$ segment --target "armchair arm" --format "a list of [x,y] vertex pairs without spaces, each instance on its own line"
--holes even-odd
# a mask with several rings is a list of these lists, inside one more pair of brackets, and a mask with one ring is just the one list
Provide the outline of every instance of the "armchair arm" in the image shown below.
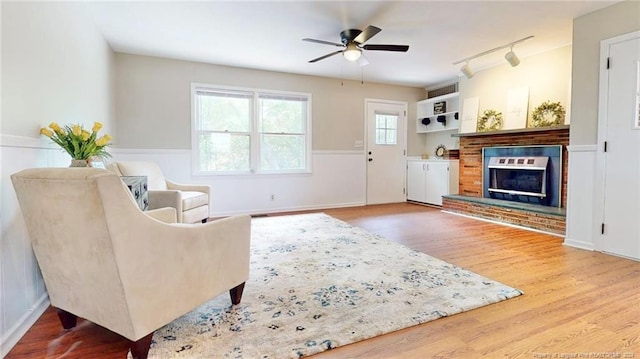
[[178,190],[148,190],[148,201],[149,199],[148,207],[150,210],[155,209],[166,207],[174,207],[179,217],[182,213],[182,201],[181,192]]
[[181,184],[173,182],[169,180],[165,179],[167,186],[167,188],[171,190],[192,191],[207,193],[207,194],[210,198],[211,189],[211,186],[207,185],[197,185]]
[[162,208],[154,209],[145,211],[144,214],[165,223],[177,223],[177,212],[175,208],[169,207],[164,207]]

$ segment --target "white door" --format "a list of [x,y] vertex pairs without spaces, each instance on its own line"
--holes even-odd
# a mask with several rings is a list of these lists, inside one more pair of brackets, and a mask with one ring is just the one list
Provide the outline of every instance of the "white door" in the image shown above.
[[449,194],[449,167],[448,163],[426,163],[426,202],[431,204],[442,205],[442,196],[448,194]]
[[606,108],[599,131],[606,143],[606,152],[604,152],[604,205],[603,232],[601,240],[603,251],[622,256],[640,259],[640,36],[640,31],[634,36],[618,37],[607,46],[603,45],[602,50],[607,51],[610,67],[603,76],[608,76],[605,91],[600,94],[606,96]]
[[405,192],[406,164],[406,131],[407,123],[406,116],[407,104],[399,102],[389,102],[381,100],[373,100],[367,99],[365,102],[367,121],[367,204],[376,204],[402,202],[406,201]]

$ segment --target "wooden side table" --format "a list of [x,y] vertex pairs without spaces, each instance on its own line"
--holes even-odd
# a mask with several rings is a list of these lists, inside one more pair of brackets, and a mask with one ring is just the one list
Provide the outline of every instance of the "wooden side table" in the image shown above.
[[122,176],[121,179],[127,186],[133,195],[141,210],[143,211],[147,210],[148,206],[147,178],[146,176]]

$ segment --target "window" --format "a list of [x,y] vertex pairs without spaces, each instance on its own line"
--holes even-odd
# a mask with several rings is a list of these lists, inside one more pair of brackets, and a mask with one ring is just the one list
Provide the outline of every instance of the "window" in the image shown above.
[[397,129],[398,115],[375,113],[376,119],[376,144],[381,145],[393,145],[397,144]]
[[244,89],[233,89],[193,84],[192,88],[193,104],[193,137],[194,169],[195,173],[228,174],[269,173],[297,173],[310,171],[309,161],[311,144],[310,130],[310,95],[306,94]]

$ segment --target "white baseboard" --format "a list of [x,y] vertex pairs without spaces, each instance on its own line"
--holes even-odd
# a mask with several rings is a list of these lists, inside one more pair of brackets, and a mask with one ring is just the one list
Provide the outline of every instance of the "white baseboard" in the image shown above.
[[441,212],[460,216],[464,217],[483,221],[492,223],[511,227],[525,230],[540,233],[554,236],[564,238],[564,235],[559,234],[545,231],[513,224],[509,223],[501,222],[489,219],[459,213],[442,210]]
[[586,242],[587,241],[574,240],[569,238],[565,238],[563,244],[567,246],[586,250],[593,251],[595,250],[593,244],[594,243]]
[[12,327],[8,329],[4,336],[0,340],[0,357],[4,358],[9,352],[35,323],[46,310],[50,304],[49,298],[47,293],[44,293],[38,300],[33,307],[28,310]]
[[341,203],[326,205],[301,206],[291,207],[271,208],[267,210],[250,211],[224,212],[214,214],[213,217],[222,217],[243,214],[256,215],[289,212],[319,210],[335,208],[342,208],[364,206],[367,204],[363,202],[352,202],[350,203]]

